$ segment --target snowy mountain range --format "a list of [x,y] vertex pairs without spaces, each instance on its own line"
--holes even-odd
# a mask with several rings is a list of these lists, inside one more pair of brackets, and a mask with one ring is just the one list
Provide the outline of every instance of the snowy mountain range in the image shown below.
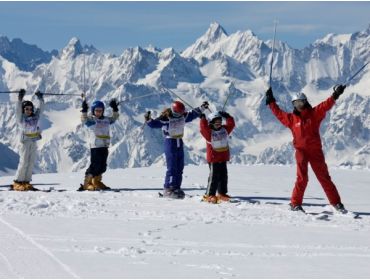
[[[160,49],[151,46],[146,48],[138,47],[125,49],[120,56],[102,53],[92,46],[84,45],[74,37],[61,51],[43,52],[35,46],[28,45],[17,39],[12,40],[13,47],[7,47],[8,38],[0,37],[0,90],[25,88],[28,93],[26,99],[36,100],[31,94],[37,90],[46,92],[74,94],[86,91],[89,103],[98,98],[108,103],[111,98],[120,99],[120,119],[113,128],[113,136],[109,159],[109,168],[120,168],[137,166],[164,165],[161,131],[143,127],[143,113],[151,109],[156,116],[177,97],[168,91],[169,88],[192,106],[199,106],[205,99],[211,103],[211,110],[221,110],[227,97],[226,110],[236,118],[237,125],[231,141],[232,162],[251,164],[289,164],[295,162],[290,131],[282,126],[271,113],[264,103],[264,93],[268,87],[269,64],[271,59],[272,41],[261,41],[250,29],[229,34],[217,23],[212,23],[207,31],[190,46],[180,53],[172,48]],[[334,84],[343,83],[366,62],[370,60],[370,25],[366,30],[350,34],[329,34],[303,49],[295,49],[280,41],[276,41],[273,71],[273,89],[278,102],[284,110],[291,111],[290,95],[302,90],[308,97],[311,104],[315,105],[330,96]],[[329,165],[368,168],[370,164],[370,102],[370,70],[367,66],[349,85],[344,94],[327,116],[321,128],[323,144]],[[86,129],[80,125],[80,98],[68,96],[46,96],[46,112],[42,120],[43,137],[39,144],[38,172],[62,172],[82,170],[89,163],[89,151]],[[14,115],[16,95],[0,94],[0,152],[6,151],[9,156],[0,158],[0,171],[14,169],[17,159],[17,128]],[[186,162],[196,164],[205,163],[205,142],[199,134],[198,120],[188,124],[185,132]]]

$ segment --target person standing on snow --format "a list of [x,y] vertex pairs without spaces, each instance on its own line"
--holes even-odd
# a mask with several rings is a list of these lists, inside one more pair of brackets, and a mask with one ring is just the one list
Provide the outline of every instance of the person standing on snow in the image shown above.
[[24,96],[26,92],[24,89],[21,89],[18,95],[18,99],[16,107],[16,119],[18,124],[21,128],[20,146],[19,150],[20,158],[14,182],[11,189],[17,191],[33,191],[38,190],[30,183],[32,179],[32,173],[37,153],[37,141],[41,139],[41,132],[39,128],[39,122],[44,106],[43,94],[39,91],[35,93],[39,102],[39,108],[35,110],[33,103],[27,100],[23,101]]
[[184,166],[184,154],[183,141],[182,139],[184,132],[185,123],[190,122],[201,115],[208,107],[208,102],[204,102],[201,106],[188,112],[185,111],[185,107],[183,103],[179,101],[175,101],[170,108],[165,109],[158,118],[154,119],[151,118],[151,111],[147,112],[144,116],[147,124],[150,128],[162,128],[162,131],[165,138],[164,145],[164,149],[167,165],[167,169],[164,186],[164,192],[163,196],[173,198],[180,199],[184,198],[185,194],[181,189],[182,177]]
[[[209,122],[207,120],[204,114],[202,114],[200,122],[200,131],[202,135],[206,140],[207,160],[210,170],[206,194],[204,195],[203,200],[212,203],[217,203],[221,201],[229,201],[231,197],[227,195],[228,190],[227,186],[228,182],[227,163],[230,159],[230,154],[228,142],[229,135],[235,127],[235,122],[232,116],[231,116],[226,112],[222,111],[213,113],[208,116]],[[226,125],[222,125],[222,118],[226,118]],[[216,190],[218,194],[216,197]]]
[[270,108],[272,112],[281,123],[290,129],[293,135],[293,144],[296,150],[295,154],[297,166],[297,177],[291,199],[290,208],[294,211],[303,211],[302,204],[305,190],[308,183],[308,164],[309,162],[317,178],[325,192],[330,204],[339,212],[345,213],[347,211],[341,202],[341,199],[336,187],[332,181],[326,165],[319,132],[320,125],[326,114],[334,105],[336,101],[345,90],[346,86],[340,85],[334,87],[334,93],[326,100],[314,107],[310,105],[304,93],[295,94],[292,99],[292,103],[294,107],[293,113],[289,113],[282,111],[276,103],[271,87],[266,91],[266,103]]
[[83,102],[81,111],[82,113],[81,119],[83,124],[89,128],[90,148],[91,154],[90,165],[86,171],[84,181],[79,190],[84,191],[84,190],[93,191],[111,189],[102,182],[102,174],[106,171],[107,167],[108,150],[110,143],[110,125],[114,123],[119,117],[118,108],[118,104],[116,100],[112,99],[109,104],[113,111],[113,113],[111,117],[104,116],[105,107],[103,102],[99,101],[94,101],[91,107],[91,115],[87,115],[88,109],[88,105],[85,99]]

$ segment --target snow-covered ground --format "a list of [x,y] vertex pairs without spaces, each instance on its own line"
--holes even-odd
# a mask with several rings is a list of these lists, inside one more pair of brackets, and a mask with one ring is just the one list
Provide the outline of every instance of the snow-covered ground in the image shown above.
[[[109,170],[104,177],[105,184],[123,190],[119,192],[98,193],[74,191],[83,177],[83,172],[35,175],[33,182],[40,188],[68,189],[64,192],[7,192],[4,185],[9,184],[13,177],[0,177],[0,253],[0,278],[223,278],[370,278],[370,184],[370,170],[356,170],[331,169],[332,178],[338,187],[344,203],[347,208],[360,214],[358,219],[329,214],[323,221],[316,216],[290,212],[287,207],[295,175],[295,166],[257,166],[229,165],[229,190],[232,195],[239,198],[242,202],[215,205],[199,202],[204,192],[208,174],[208,166],[186,166],[183,187],[188,195],[184,200],[176,201],[157,197],[163,182],[164,167],[157,167]],[[304,207],[307,211],[315,213],[331,211],[323,192],[311,172]]]

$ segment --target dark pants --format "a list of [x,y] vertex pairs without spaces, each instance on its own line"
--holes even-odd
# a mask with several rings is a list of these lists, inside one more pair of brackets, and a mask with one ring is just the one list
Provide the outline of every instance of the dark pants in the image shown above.
[[165,153],[167,168],[164,186],[164,188],[170,188],[179,189],[181,188],[183,169],[184,171],[184,152],[183,143],[182,139],[165,139],[164,149]]
[[310,163],[312,169],[325,192],[331,205],[335,205],[341,202],[340,196],[336,187],[332,181],[328,171],[323,152],[320,148],[315,150],[306,151],[302,150],[296,150],[295,157],[296,155],[297,169],[297,177],[294,189],[292,194],[291,201],[292,205],[302,205],[304,193],[308,183],[308,163]]
[[104,147],[100,147],[102,148],[91,148],[91,156],[90,165],[88,168],[85,173],[86,175],[90,174],[95,177],[96,176],[103,174],[106,170],[107,168],[108,148]]
[[216,191],[220,194],[227,194],[228,190],[227,187],[228,181],[227,162],[225,161],[226,162],[209,163],[210,172],[208,180],[208,185],[206,195],[216,195]]

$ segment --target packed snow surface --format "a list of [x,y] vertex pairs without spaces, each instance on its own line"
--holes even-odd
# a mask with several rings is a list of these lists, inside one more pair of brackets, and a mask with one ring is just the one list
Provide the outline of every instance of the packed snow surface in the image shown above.
[[337,185],[345,206],[360,216],[356,219],[350,216],[334,215],[320,186],[311,172],[303,206],[310,215],[288,211],[288,205],[295,176],[295,166],[263,166],[229,165],[229,193],[239,201],[214,205],[199,201],[205,191],[208,173],[208,165],[187,165],[184,171],[183,188],[188,196],[183,200],[171,200],[159,197],[158,192],[162,190],[165,167],[153,167],[109,170],[104,176],[104,183],[121,192],[75,192],[83,178],[83,172],[34,175],[33,182],[39,189],[67,190],[63,192],[8,192],[6,185],[12,182],[13,177],[0,177],[0,278],[209,278],[370,278],[370,203],[369,170],[330,169],[332,178]]

